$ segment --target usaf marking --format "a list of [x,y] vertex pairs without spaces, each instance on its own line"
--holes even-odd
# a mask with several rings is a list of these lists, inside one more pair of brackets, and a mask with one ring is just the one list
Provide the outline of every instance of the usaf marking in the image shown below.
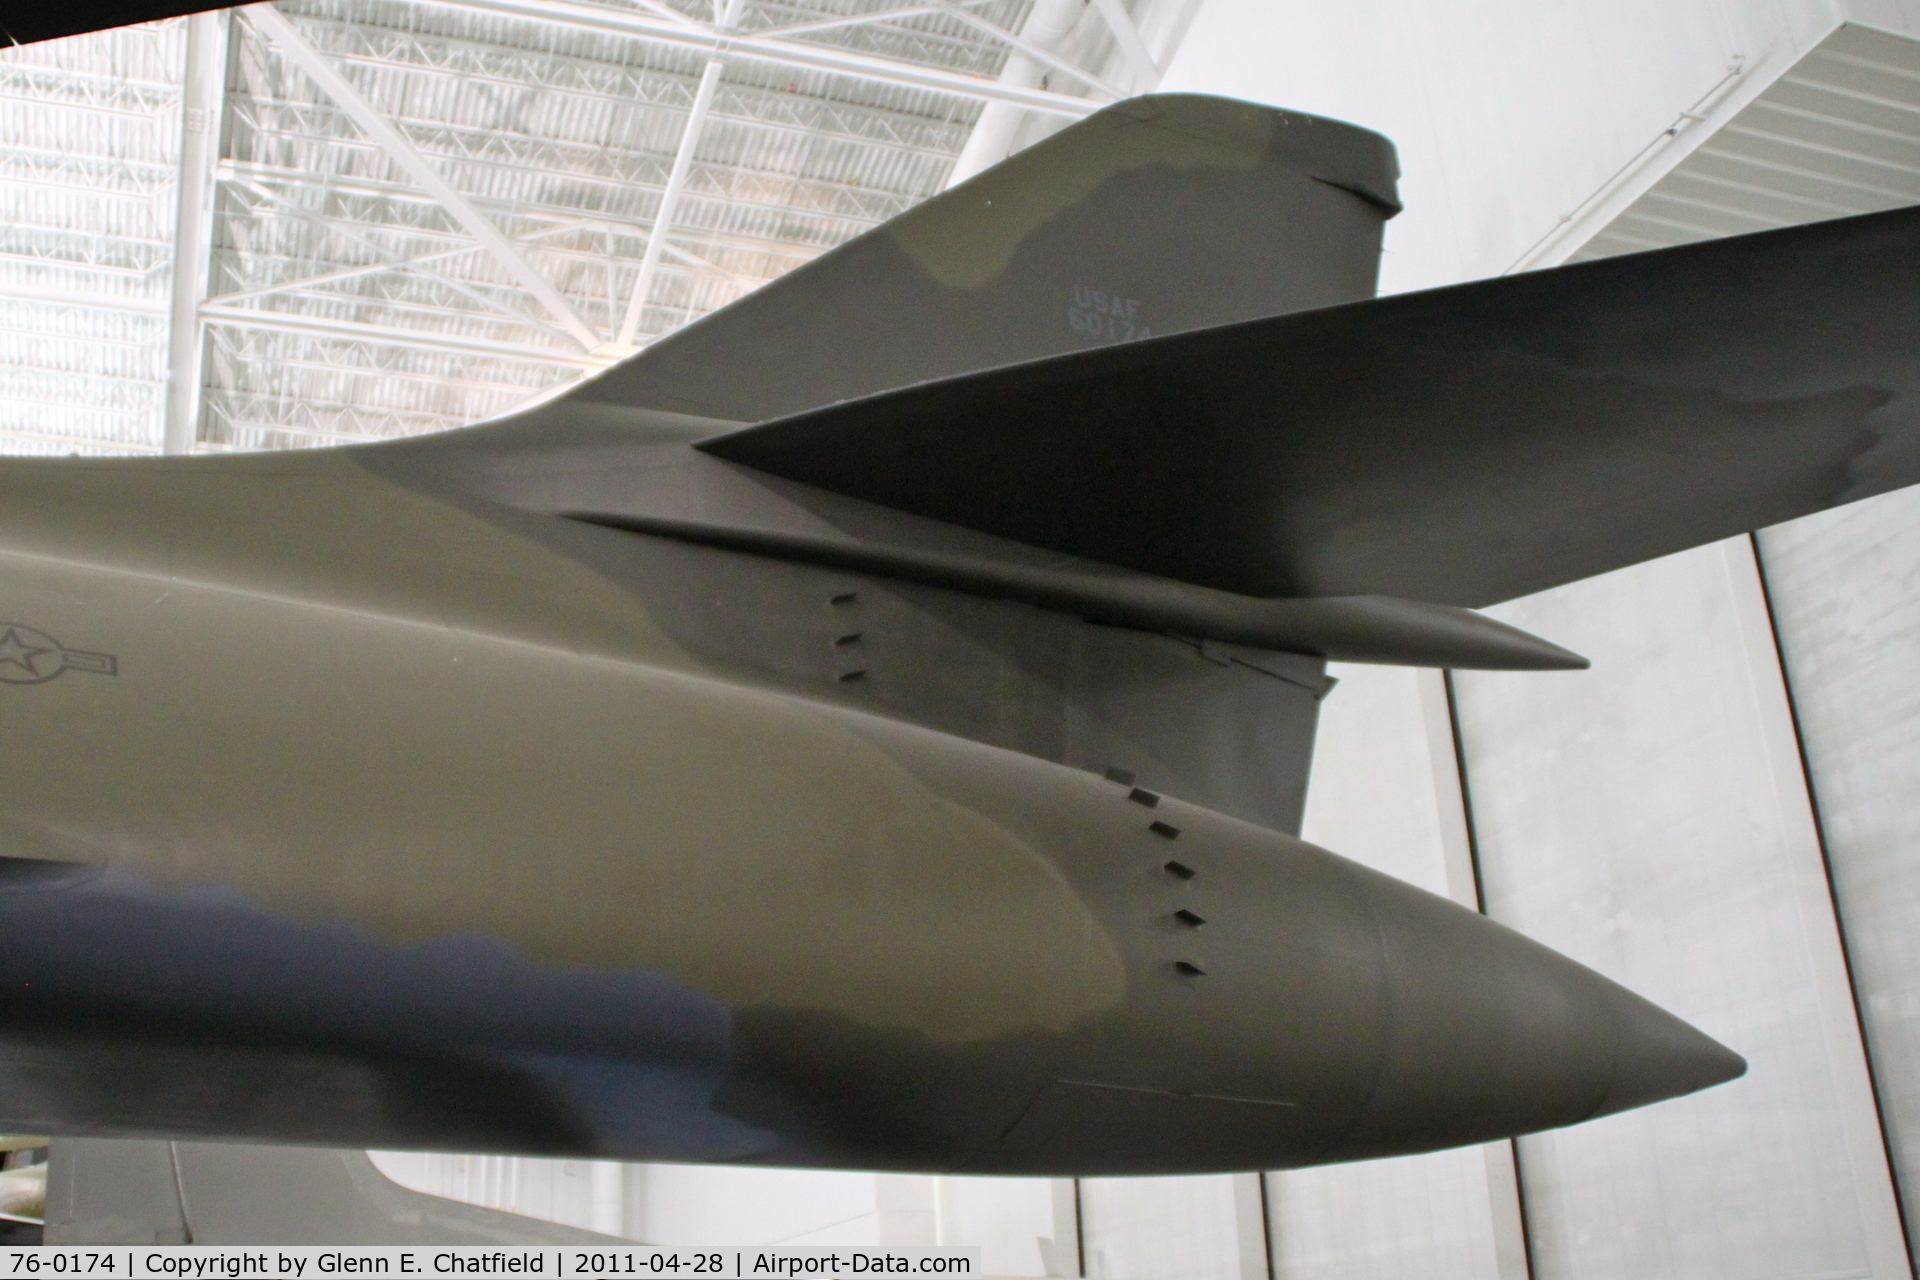
[[0,682],[26,684],[47,682],[69,669],[94,674],[113,676],[117,674],[117,659],[115,655],[66,648],[45,633],[20,624],[0,622]]
[[1107,342],[1120,342],[1144,339],[1152,336],[1152,332],[1139,318],[1140,300],[1109,293],[1076,284],[1071,290],[1072,298],[1068,311],[1068,326],[1073,330]]

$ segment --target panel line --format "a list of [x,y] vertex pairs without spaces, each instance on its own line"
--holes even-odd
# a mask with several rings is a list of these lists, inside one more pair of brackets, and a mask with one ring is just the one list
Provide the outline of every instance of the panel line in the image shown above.
[[1895,1191],[1893,1199],[1900,1229],[1910,1259],[1915,1258],[1915,1242],[1885,1106],[1873,1044],[1874,1038],[1861,1000],[1846,917],[1838,890],[1826,823],[1804,735],[1791,665],[1784,649],[1765,555],[1757,531],[1746,535],[1754,561],[1774,656],[1779,670],[1799,764],[1834,919],[1851,1003],[1859,1031],[1887,1175]]

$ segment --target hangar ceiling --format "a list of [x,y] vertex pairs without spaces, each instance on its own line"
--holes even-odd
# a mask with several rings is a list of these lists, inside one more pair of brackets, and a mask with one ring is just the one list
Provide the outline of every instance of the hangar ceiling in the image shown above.
[[[1202,0],[289,0],[0,51],[0,452],[107,454],[297,447],[414,434],[492,417],[580,379],[1109,100],[1153,87]],[[1920,43],[1850,23],[1786,70],[1571,254],[1577,260],[1920,202]]]
[[1569,260],[1579,261],[1920,204],[1920,41],[1855,24],[1843,24],[1742,108],[1576,251]]
[[0,51],[0,451],[111,454],[296,447],[415,434],[484,419],[570,384],[939,191],[952,181],[1106,103],[1153,87],[1200,0],[291,0]]

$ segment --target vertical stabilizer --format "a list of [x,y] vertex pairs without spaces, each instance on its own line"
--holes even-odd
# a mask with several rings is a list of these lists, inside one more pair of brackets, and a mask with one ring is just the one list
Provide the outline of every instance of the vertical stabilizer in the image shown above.
[[758,421],[917,382],[1135,339],[1363,299],[1374,293],[1383,223],[1398,210],[1394,150],[1386,138],[1351,125],[1237,101],[1193,95],[1159,95],[1128,100],[1098,113],[669,337],[568,397],[741,421]]

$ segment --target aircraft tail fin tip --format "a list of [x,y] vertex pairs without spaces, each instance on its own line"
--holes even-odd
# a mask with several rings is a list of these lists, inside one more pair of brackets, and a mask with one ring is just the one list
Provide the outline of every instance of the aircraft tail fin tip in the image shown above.
[[1374,294],[1383,222],[1398,210],[1394,148],[1385,138],[1356,126],[1229,99],[1173,93],[1132,99],[1102,110],[671,335],[571,394],[569,398],[754,423],[915,383],[1141,338],[1356,300]]

